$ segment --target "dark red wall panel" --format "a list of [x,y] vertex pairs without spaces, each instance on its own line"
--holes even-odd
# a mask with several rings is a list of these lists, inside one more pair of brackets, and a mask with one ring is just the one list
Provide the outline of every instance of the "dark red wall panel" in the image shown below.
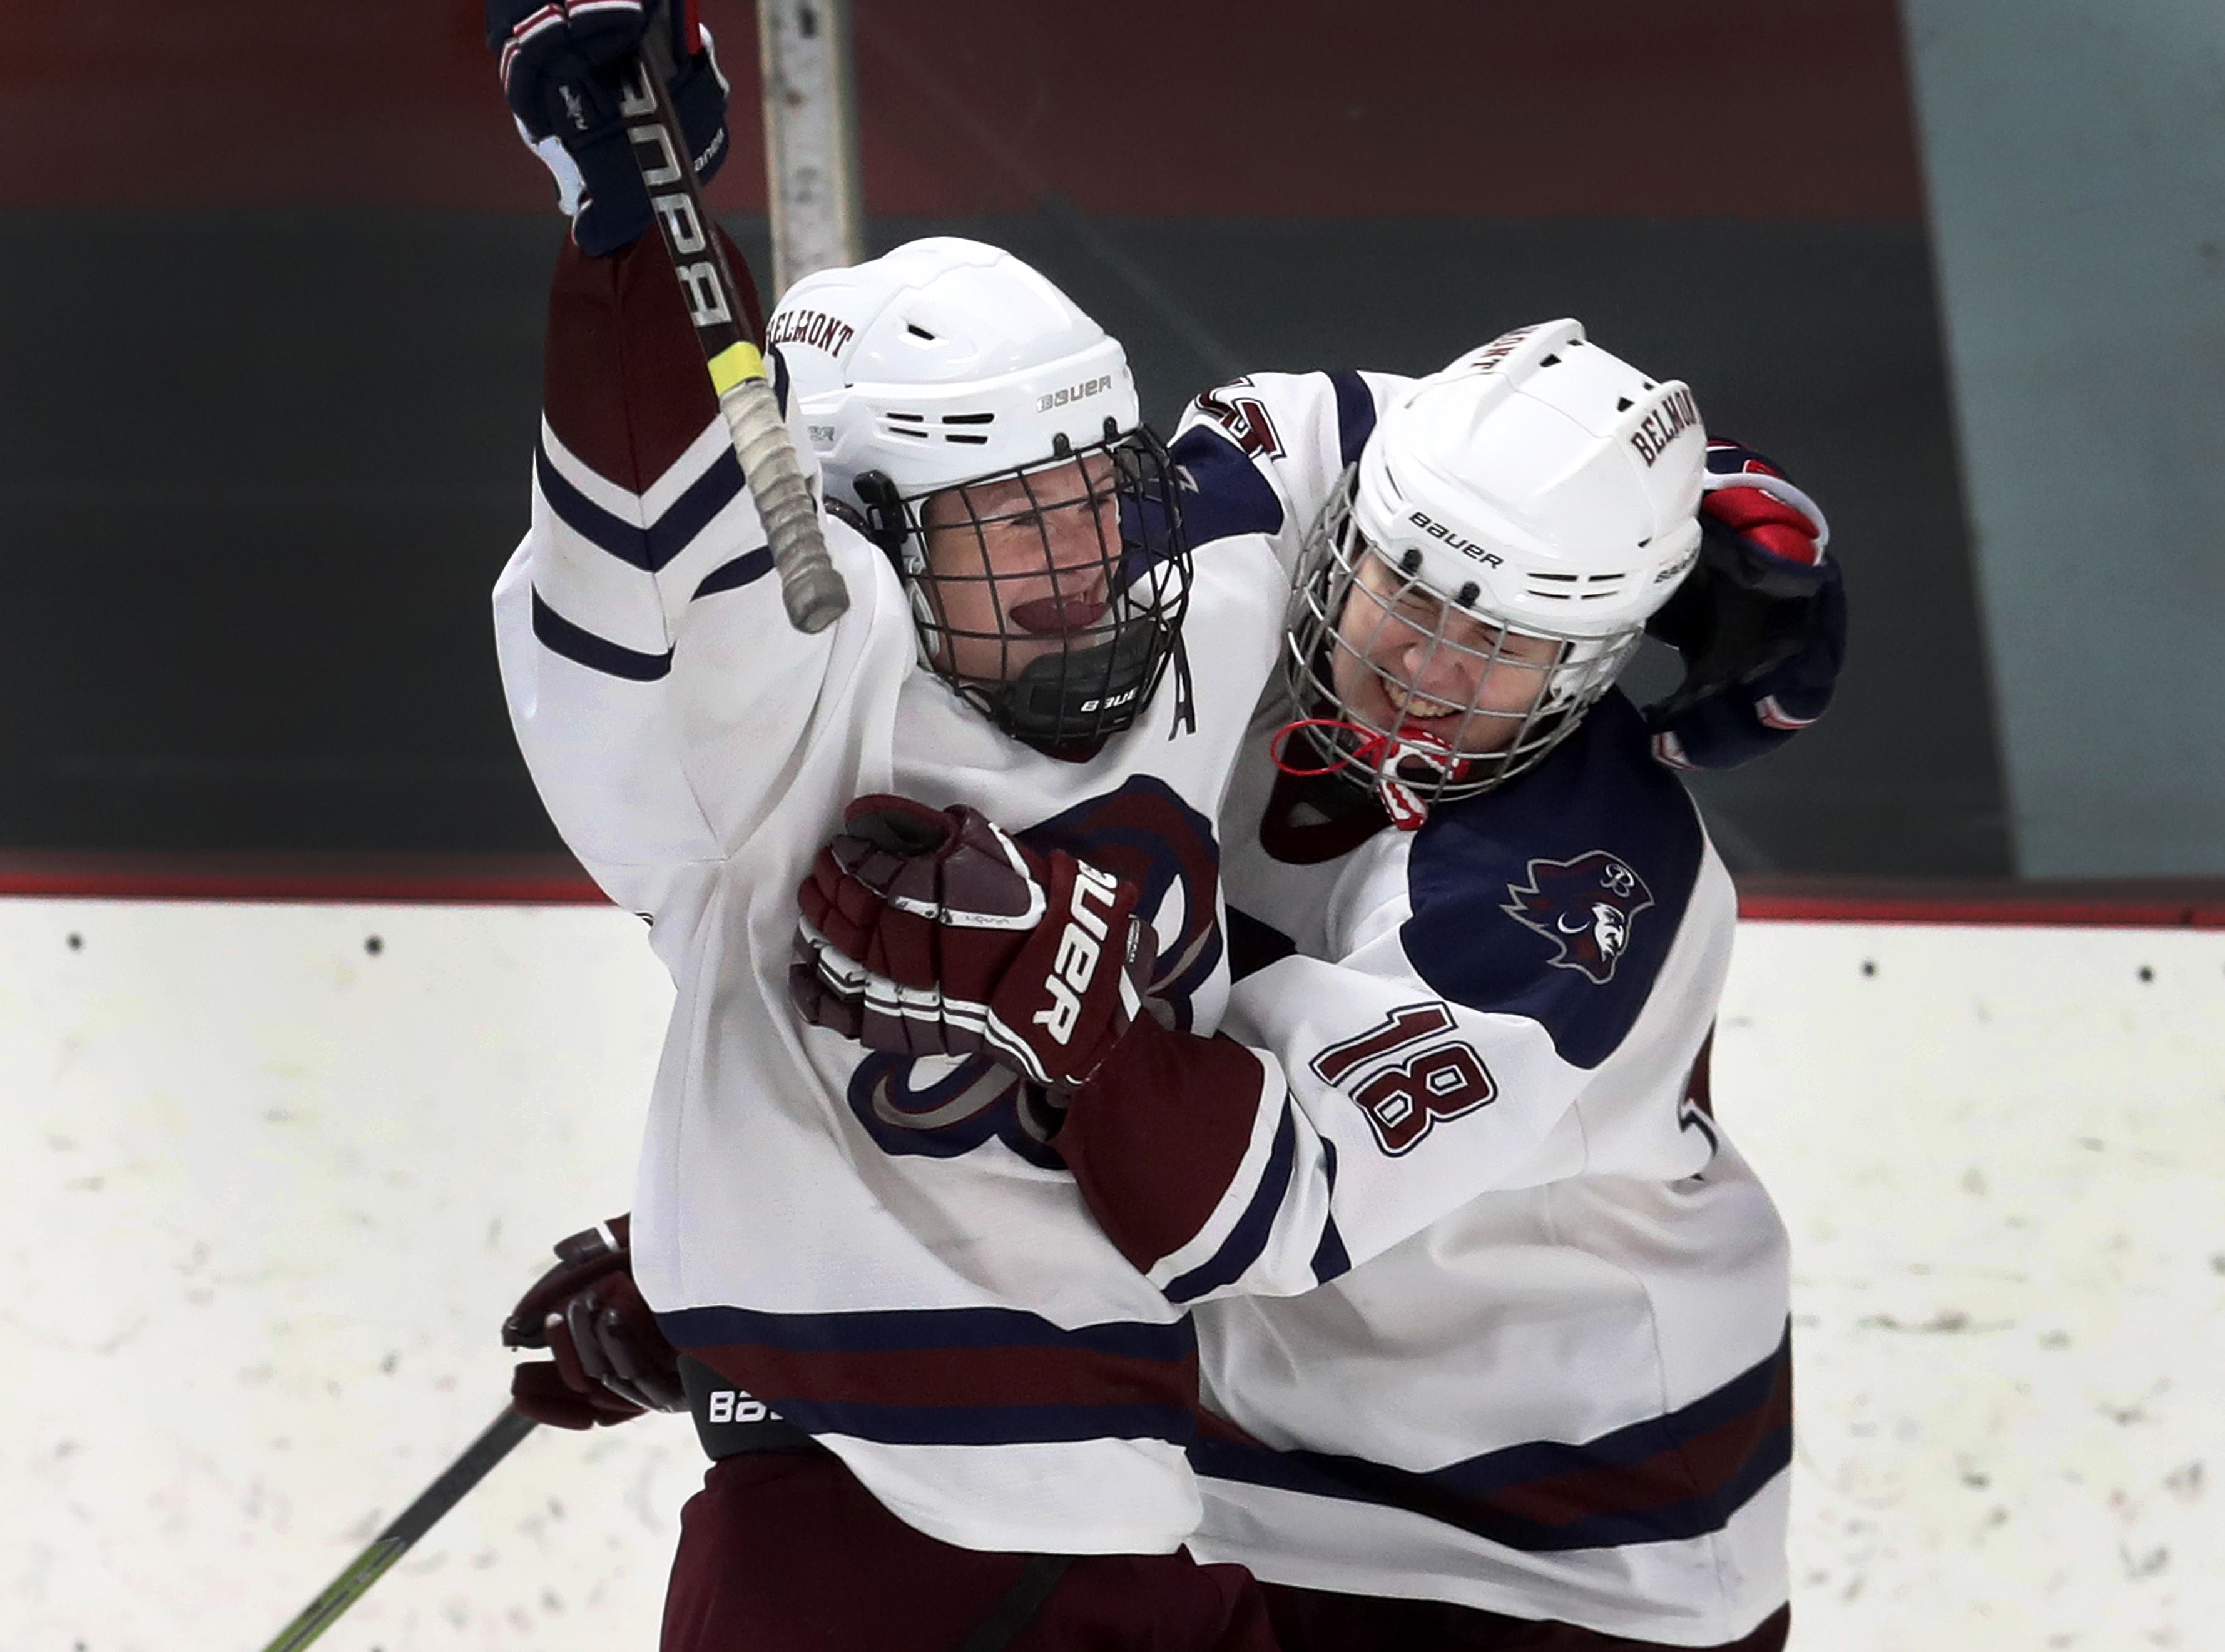
[[[1088,212],[1146,217],[1588,216],[1893,221],[1921,216],[1905,73],[1893,0],[1396,0],[1361,8],[1343,0],[1128,0],[1110,8],[1021,0],[855,0],[856,60],[868,210],[884,215],[951,216],[1027,210],[1050,190]],[[479,37],[479,0],[403,0],[318,8],[259,0],[110,0],[105,4],[23,8],[0,66],[0,206],[385,205],[530,211],[547,206],[546,180],[513,141]],[[721,211],[763,207],[752,9],[740,0],[701,0],[736,85],[735,155],[713,193]]]

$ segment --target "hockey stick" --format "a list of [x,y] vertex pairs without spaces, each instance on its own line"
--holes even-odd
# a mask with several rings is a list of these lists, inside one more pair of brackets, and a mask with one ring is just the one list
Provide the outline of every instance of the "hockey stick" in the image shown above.
[[817,633],[847,611],[848,593],[827,551],[817,515],[759,351],[744,330],[735,284],[707,211],[668,85],[675,70],[664,28],[652,24],[620,96],[628,138],[703,351],[713,385],[768,540],[789,621],[800,632]]
[[314,1641],[536,1426],[536,1421],[507,1406],[496,1420],[412,1503],[263,1650],[267,1652],[299,1652]]

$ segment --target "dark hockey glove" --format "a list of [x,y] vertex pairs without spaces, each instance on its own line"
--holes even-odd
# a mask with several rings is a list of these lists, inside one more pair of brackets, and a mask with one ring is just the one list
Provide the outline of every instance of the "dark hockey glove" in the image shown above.
[[1085,1084],[1133,1022],[1156,953],[1147,925],[1136,916],[1137,889],[1062,851],[1043,855],[1023,847],[978,812],[963,806],[939,811],[899,796],[861,797],[844,813],[845,831],[821,851],[798,894],[801,918],[790,974],[791,998],[804,1021],[833,1029],[876,1051],[910,1055],[984,1054],[1047,1088],[1068,1089]]
[[538,1421],[574,1430],[623,1422],[650,1410],[682,1411],[687,1406],[674,1350],[660,1330],[631,1277],[629,1218],[619,1216],[602,1226],[571,1236],[555,1245],[559,1262],[520,1301],[502,1327],[505,1347],[549,1350],[554,1359],[520,1364],[513,1372],[512,1402],[517,1410]]
[[505,97],[525,140],[555,176],[561,208],[572,217],[574,242],[591,256],[618,250],[651,226],[651,206],[618,109],[624,73],[652,28],[667,30],[675,71],[669,88],[698,175],[707,182],[726,156],[726,81],[717,65],[709,33],[696,23],[694,0],[486,0],[487,43],[498,54]]
[[1683,655],[1686,674],[1674,694],[1645,710],[1658,758],[1672,767],[1689,769],[1732,768],[1760,756],[1820,718],[1829,702],[1843,659],[1846,618],[1841,564],[1827,554],[1828,529],[1820,509],[1764,457],[1733,442],[1710,442],[1700,516],[1702,537],[1699,564],[1646,628]]

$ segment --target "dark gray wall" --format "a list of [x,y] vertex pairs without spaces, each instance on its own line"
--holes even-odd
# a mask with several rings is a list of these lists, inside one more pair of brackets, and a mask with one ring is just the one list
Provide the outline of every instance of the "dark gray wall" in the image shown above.
[[[551,218],[367,210],[206,213],[15,210],[0,219],[0,847],[538,850],[554,844],[510,743],[494,674],[485,593],[524,524],[546,273],[562,231]],[[1031,216],[875,224],[878,244],[939,228],[998,239],[1042,265],[1129,344],[1156,420],[1229,369],[1358,365],[1421,371],[1512,323],[1574,313],[1618,352],[1695,383],[1711,425],[1772,452],[1826,503],[1854,592],[1854,658],[1833,717],[1775,759],[1699,788],[1734,865],[1780,870],[1996,874],[2007,864],[1923,233],[1916,225],[1426,219],[1380,222],[1084,220],[1055,203]],[[762,221],[733,225],[762,268]]]

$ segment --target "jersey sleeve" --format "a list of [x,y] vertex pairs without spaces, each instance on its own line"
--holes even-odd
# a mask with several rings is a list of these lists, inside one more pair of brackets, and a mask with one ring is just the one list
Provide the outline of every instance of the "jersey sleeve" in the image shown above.
[[1292,955],[1239,984],[1220,1036],[1201,1039],[1140,1022],[1073,1105],[1057,1142],[1093,1213],[1129,1260],[1178,1303],[1226,1294],[1292,1294],[1313,1288],[1417,1231],[1480,1192],[1549,1180],[1582,1168],[1581,1149],[1563,1124],[1585,1075],[1560,1055],[1545,1028],[1525,1016],[1486,1014],[1439,996],[1417,977],[1394,938],[1335,963]]
[[872,725],[856,701],[893,680],[868,662],[909,658],[900,598],[884,560],[836,521],[825,523],[829,549],[852,593],[851,611],[824,633],[806,636],[788,625],[769,549],[659,237],[646,237],[617,255],[590,259],[567,244],[551,294],[541,434],[534,457],[531,526],[493,593],[498,654],[512,725],[546,807],[567,842],[614,901],[646,915],[666,911],[694,869],[716,864],[740,850],[808,763],[847,761],[870,784]]
[[1183,499],[1183,518],[1190,546],[1199,552],[1217,540],[1250,533],[1271,540],[1286,573],[1293,569],[1303,539],[1345,468],[1357,460],[1385,400],[1411,381],[1396,376],[1341,370],[1300,374],[1265,373],[1242,377],[1201,395],[1184,410],[1170,451]]
[[1705,1165],[1715,1142],[1684,1100],[1727,966],[1735,898],[1680,787],[1651,763],[1635,713],[1618,701],[1592,738],[1518,801],[1489,797],[1442,809],[1420,835],[1379,839],[1374,870],[1341,886],[1331,958],[1287,955],[1237,984],[1218,1038],[1184,1035],[1140,1023],[1074,1103],[1058,1142],[1093,1212],[1129,1259],[1173,1299],[1302,1293],[1410,1237],[1480,1194],[1588,1174],[1690,1175]]

